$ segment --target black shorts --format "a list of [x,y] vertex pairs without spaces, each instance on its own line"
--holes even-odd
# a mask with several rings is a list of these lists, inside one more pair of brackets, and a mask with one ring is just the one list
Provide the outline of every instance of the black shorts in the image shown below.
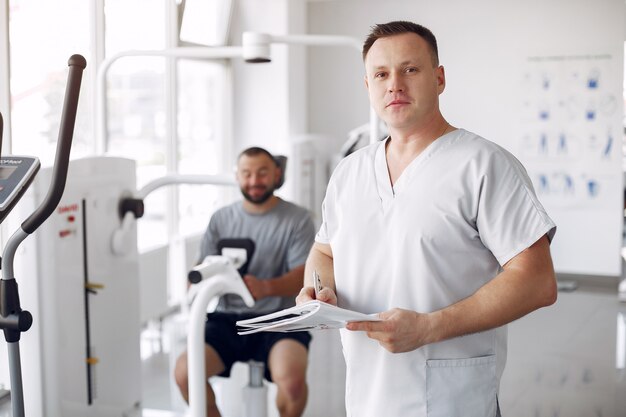
[[291,332],[287,333],[273,332],[261,332],[248,335],[237,335],[236,321],[255,317],[255,315],[248,315],[214,312],[207,315],[205,330],[205,342],[215,349],[224,364],[225,370],[218,376],[229,377],[233,364],[238,361],[246,362],[252,360],[265,363],[265,379],[272,381],[267,363],[270,351],[274,344],[283,339],[291,339],[300,342],[307,350],[312,336],[307,332]]

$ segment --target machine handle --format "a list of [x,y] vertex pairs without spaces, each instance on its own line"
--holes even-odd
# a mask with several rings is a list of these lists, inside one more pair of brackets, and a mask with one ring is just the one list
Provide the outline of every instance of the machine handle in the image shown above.
[[53,212],[61,199],[65,186],[77,109],[83,70],[86,68],[86,59],[82,56],[77,54],[71,56],[68,62],[69,70],[67,86],[62,113],[60,125],[59,139],[57,145],[52,181],[44,202],[22,223],[22,229],[28,234],[33,233]]

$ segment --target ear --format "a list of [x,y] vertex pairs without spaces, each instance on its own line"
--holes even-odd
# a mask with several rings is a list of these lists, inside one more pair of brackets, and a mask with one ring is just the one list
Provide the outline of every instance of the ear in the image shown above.
[[369,91],[369,86],[367,74],[365,74],[364,77],[364,81],[366,89]]
[[441,64],[436,70],[436,75],[438,87],[438,93],[441,94],[445,89],[446,82],[445,79],[445,72],[444,68]]

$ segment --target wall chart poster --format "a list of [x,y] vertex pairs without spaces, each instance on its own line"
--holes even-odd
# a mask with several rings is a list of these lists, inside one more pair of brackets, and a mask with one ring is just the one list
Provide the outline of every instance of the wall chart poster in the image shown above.
[[[578,235],[573,229],[585,232],[585,224],[593,223],[599,217],[605,217],[595,230],[595,237],[589,238],[589,245],[599,245],[609,252],[619,254],[621,238],[622,158],[622,109],[621,64],[609,54],[589,55],[528,57],[520,82],[520,131],[517,154],[527,168],[538,196],[565,236],[574,238]],[[555,265],[569,272],[578,272],[575,267],[569,268],[563,255],[570,257],[589,255],[583,242],[570,243],[571,247],[565,248],[566,242],[558,242]],[[618,268],[605,266],[597,272],[604,274],[619,274]],[[614,219],[613,224],[607,222],[607,218]],[[610,259],[611,266],[617,263]]]

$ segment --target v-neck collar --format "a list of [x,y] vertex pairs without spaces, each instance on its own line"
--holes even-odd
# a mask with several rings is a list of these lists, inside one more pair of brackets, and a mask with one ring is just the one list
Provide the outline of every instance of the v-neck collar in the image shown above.
[[455,138],[459,137],[463,129],[456,129],[433,141],[417,156],[408,164],[392,187],[386,157],[386,145],[391,138],[388,137],[380,143],[376,151],[374,161],[374,167],[378,193],[381,200],[383,210],[387,211],[395,196],[403,191],[407,185],[420,169],[430,158],[449,144],[453,142]]

